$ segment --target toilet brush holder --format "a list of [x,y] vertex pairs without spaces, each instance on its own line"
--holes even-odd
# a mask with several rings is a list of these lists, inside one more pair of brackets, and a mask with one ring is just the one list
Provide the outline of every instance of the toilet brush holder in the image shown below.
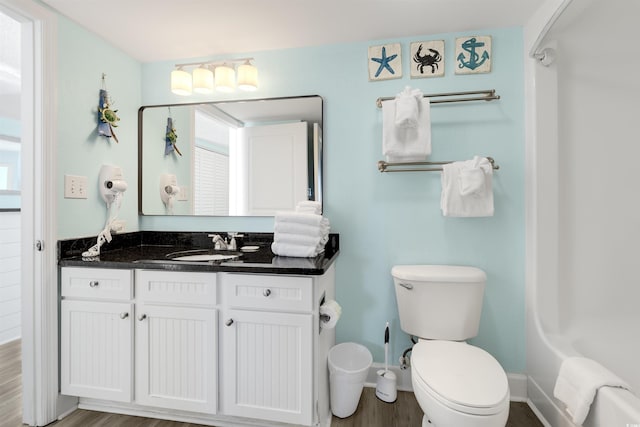
[[395,402],[397,398],[397,379],[395,373],[391,371],[382,369],[377,371],[376,392],[376,397],[385,402],[390,403]]

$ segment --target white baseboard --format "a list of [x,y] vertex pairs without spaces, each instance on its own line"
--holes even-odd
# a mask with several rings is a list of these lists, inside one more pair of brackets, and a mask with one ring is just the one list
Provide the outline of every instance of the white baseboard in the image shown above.
[[[507,373],[507,377],[510,391],[510,400],[517,402],[527,402],[527,376],[523,374]],[[402,371],[399,366],[394,365],[389,367],[389,370],[395,374],[397,379],[397,389],[400,391],[404,391],[413,392],[411,377],[411,368],[409,367]],[[370,368],[364,386],[367,387],[376,388],[377,374],[378,370],[384,369],[384,364],[378,363],[374,363]]]

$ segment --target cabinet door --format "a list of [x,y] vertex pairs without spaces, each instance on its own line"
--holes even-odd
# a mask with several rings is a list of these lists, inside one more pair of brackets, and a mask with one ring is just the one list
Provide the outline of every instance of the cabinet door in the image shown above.
[[136,308],[136,402],[143,405],[214,414],[217,409],[217,326],[216,310],[200,308],[164,306],[148,304],[138,304]]
[[131,303],[123,303],[62,300],[61,308],[61,392],[66,395],[96,398],[125,402],[130,402],[132,398],[133,329],[132,325],[133,307]]
[[313,375],[312,338],[312,316],[308,314],[289,314],[234,310],[225,311],[222,347],[224,354],[224,414],[276,421],[294,424],[311,425],[313,421],[312,409],[313,405],[312,380]]

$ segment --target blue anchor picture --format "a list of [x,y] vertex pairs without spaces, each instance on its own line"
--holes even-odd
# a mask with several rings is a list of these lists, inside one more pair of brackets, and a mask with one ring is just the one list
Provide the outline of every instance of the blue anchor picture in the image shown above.
[[386,51],[386,47],[383,46],[381,56],[380,58],[371,58],[371,60],[380,64],[376,72],[374,77],[378,77],[384,69],[387,69],[391,74],[395,74],[395,72],[389,63],[392,61],[399,55],[395,54],[387,57]]
[[462,49],[468,52],[469,57],[468,62],[464,53],[460,53],[457,58],[459,62],[458,68],[467,68],[474,70],[483,65],[489,58],[489,53],[485,49],[481,55],[476,51],[477,48],[481,48],[485,46],[485,42],[479,42],[474,36],[461,44]]

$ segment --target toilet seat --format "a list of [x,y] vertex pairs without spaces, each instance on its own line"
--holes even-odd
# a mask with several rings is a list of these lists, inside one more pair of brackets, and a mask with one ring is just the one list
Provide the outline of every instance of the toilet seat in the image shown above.
[[504,410],[504,405],[508,405],[509,395],[508,381],[505,372],[495,358],[485,351],[477,347],[461,342],[437,340],[421,340],[413,347],[411,361],[414,382],[441,403],[453,410],[472,415],[492,415]]

